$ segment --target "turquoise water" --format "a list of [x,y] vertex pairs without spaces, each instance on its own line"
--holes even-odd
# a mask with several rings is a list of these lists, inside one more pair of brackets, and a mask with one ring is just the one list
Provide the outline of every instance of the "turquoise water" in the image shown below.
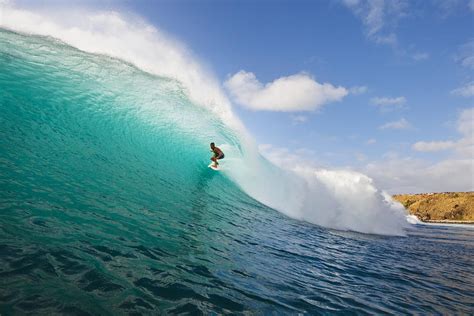
[[82,52],[51,38],[24,35],[0,29],[0,314],[155,314],[159,313],[312,314],[357,313],[431,314],[472,313],[474,304],[474,229],[416,225],[407,229],[407,237],[378,236],[333,230],[289,218],[252,198],[224,172],[209,170],[209,140],[241,150],[241,137],[214,114],[190,101],[182,85],[175,80],[148,74],[121,60]]

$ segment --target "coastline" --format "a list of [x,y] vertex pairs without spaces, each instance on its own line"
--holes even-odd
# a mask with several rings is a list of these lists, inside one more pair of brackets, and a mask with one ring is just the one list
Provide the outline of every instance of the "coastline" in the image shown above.
[[447,220],[427,220],[423,221],[419,220],[424,223],[441,224],[455,224],[470,225],[474,225],[474,221],[465,221]]

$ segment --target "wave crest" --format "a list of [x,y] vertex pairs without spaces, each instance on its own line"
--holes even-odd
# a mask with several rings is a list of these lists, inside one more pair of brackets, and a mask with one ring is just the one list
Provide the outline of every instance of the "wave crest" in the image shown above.
[[[183,85],[192,103],[202,105],[221,119],[219,125],[230,127],[238,136],[234,144],[222,144],[226,157],[223,173],[235,182],[249,195],[263,203],[291,217],[332,228],[379,234],[402,235],[405,224],[403,208],[374,187],[371,179],[362,174],[344,171],[318,170],[301,168],[291,171],[281,169],[270,163],[259,154],[256,144],[248,134],[238,118],[233,114],[231,105],[212,73],[204,68],[183,44],[179,43],[145,22],[134,19],[130,21],[122,14],[115,12],[88,12],[80,11],[55,14],[51,12],[34,12],[0,3],[1,12],[0,27],[24,33],[54,37],[85,52],[107,55],[126,61],[145,71],[156,75],[175,79]],[[217,134],[222,128],[214,128]],[[192,117],[185,120],[199,119]]]

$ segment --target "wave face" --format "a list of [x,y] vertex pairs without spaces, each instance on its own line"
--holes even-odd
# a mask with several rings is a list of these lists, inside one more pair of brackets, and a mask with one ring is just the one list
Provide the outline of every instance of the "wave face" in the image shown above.
[[[413,273],[410,282],[403,281],[407,272],[392,270],[407,246],[406,238],[391,239],[325,230],[306,221],[339,229],[381,234],[403,235],[403,216],[363,175],[339,171],[309,170],[284,171],[264,160],[228,106],[199,99],[199,93],[190,98],[191,81],[144,71],[124,60],[82,51],[51,37],[26,35],[0,29],[0,224],[0,274],[4,287],[0,287],[0,313],[90,314],[154,313],[158,311],[170,313],[243,313],[258,310],[267,313],[332,312],[352,310],[370,313],[424,311],[424,307],[411,304],[428,300],[439,308],[433,311],[463,310],[466,304],[448,282],[435,277],[423,282],[424,274]],[[210,139],[220,145],[226,153],[222,173],[208,169]],[[430,268],[430,262],[454,260],[452,264],[469,264],[464,257],[454,254],[447,248],[412,256],[445,256],[421,263]],[[412,293],[414,301],[408,304],[394,294],[393,288]],[[291,217],[303,220],[295,221],[267,207],[272,207]],[[383,282],[381,288],[373,289],[374,282]],[[438,281],[446,285],[446,290],[440,290]]]
[[[141,149],[127,144],[130,154],[142,159],[146,156],[150,174],[163,179],[178,177],[185,179],[200,178],[199,170],[208,158],[203,153],[209,142],[213,141],[220,145],[226,154],[224,173],[228,179],[253,198],[291,217],[331,228],[376,234],[403,235],[407,224],[403,208],[374,187],[368,177],[353,172],[303,169],[284,171],[274,166],[260,156],[256,145],[232,110],[229,102],[211,74],[197,62],[188,49],[142,21],[133,23],[116,13],[60,12],[50,16],[4,6],[4,16],[0,24],[8,28],[55,38],[91,54],[83,54],[59,42],[39,42],[30,46],[13,48],[22,57],[44,67],[41,71],[49,73],[48,67],[53,67],[55,73],[62,72],[61,80],[42,75],[41,88],[54,91],[50,102],[68,103],[69,99],[81,94],[81,101],[67,107],[69,111],[80,111],[79,119],[86,109],[95,116],[99,111],[103,115],[92,120],[85,114],[84,119],[98,128],[107,130],[101,120],[110,124],[107,129],[123,131],[106,142],[118,142],[117,148],[121,148],[123,136],[140,134]],[[119,159],[121,152],[106,152],[101,155]],[[181,188],[192,188],[194,183],[174,183]],[[126,166],[131,162],[124,160],[121,165]],[[120,58],[112,60],[103,55]],[[58,95],[60,89],[67,92]],[[145,71],[148,75],[130,65]]]

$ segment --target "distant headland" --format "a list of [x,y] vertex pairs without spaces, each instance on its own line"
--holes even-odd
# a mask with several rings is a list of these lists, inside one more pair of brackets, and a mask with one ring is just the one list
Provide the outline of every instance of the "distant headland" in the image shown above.
[[442,193],[408,194],[401,194],[393,195],[393,198],[402,204],[408,210],[410,214],[418,217],[421,221],[426,222],[464,224],[474,224],[474,192],[446,192]]

